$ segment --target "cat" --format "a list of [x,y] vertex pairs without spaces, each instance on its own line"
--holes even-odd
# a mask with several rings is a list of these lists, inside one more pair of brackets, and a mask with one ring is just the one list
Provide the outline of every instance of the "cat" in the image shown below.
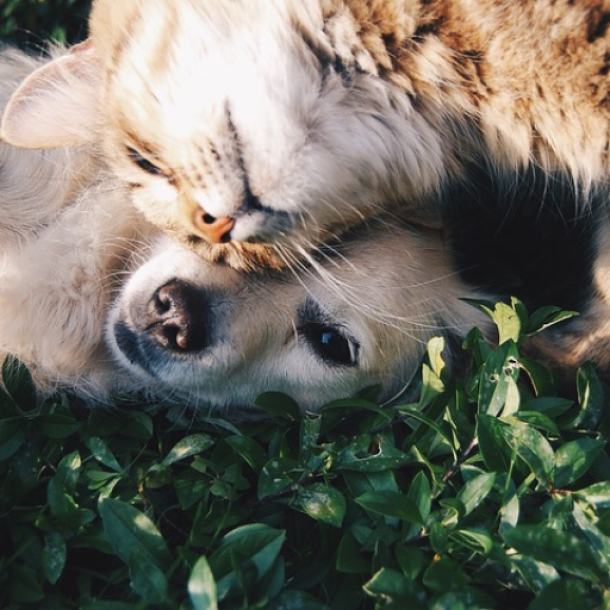
[[[19,146],[44,148],[62,144],[98,143],[115,172],[128,187],[137,206],[154,224],[211,261],[221,260],[238,269],[293,266],[318,247],[371,218],[405,218],[412,223],[433,229],[443,225],[450,202],[442,192],[474,162],[491,174],[509,178],[516,171],[533,169],[560,173],[586,189],[607,178],[610,141],[610,3],[606,0],[477,0],[145,0],[94,0],[90,23],[90,40],[67,57],[46,66],[19,89],[2,121],[2,138]],[[66,97],[65,89],[82,99],[77,105]]]

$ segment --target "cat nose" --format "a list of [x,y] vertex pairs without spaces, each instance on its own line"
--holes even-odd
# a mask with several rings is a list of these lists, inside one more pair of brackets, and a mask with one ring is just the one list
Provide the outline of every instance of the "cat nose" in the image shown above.
[[207,238],[212,243],[227,243],[231,241],[231,231],[235,224],[235,219],[228,217],[215,217],[208,213],[203,209],[199,207],[194,210],[192,217],[193,226]]
[[179,280],[172,280],[156,290],[149,302],[144,322],[146,335],[159,346],[167,350],[180,353],[185,353],[203,350],[210,344],[209,304],[203,292],[192,285]]

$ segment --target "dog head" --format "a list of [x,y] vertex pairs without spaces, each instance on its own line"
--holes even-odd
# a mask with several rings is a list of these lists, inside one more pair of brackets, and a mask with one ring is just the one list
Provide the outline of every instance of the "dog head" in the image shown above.
[[[251,275],[206,262],[168,239],[161,239],[152,257],[135,271],[118,296],[110,315],[106,331],[107,341],[119,364],[139,378],[141,384],[168,396],[183,397],[196,404],[213,407],[249,406],[264,391],[282,391],[294,397],[304,408],[317,409],[327,401],[355,394],[366,387],[379,384],[384,388],[380,399],[387,399],[401,390],[414,374],[429,339],[434,336],[461,337],[474,325],[487,323],[475,309],[459,300],[469,292],[451,270],[447,254],[437,237],[402,229],[370,230],[295,273],[285,271]],[[449,363],[455,354],[445,353]]]

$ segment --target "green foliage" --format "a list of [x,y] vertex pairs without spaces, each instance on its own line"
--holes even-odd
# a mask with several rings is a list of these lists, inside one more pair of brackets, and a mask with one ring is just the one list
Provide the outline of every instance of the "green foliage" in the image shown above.
[[28,371],[12,358],[3,365],[4,390],[0,395],[0,604],[4,608],[50,607],[115,608],[325,608],[568,607],[601,607],[610,603],[610,461],[605,441],[609,431],[606,390],[589,365],[580,369],[572,397],[560,396],[552,373],[520,355],[524,336],[561,317],[557,311],[536,312],[526,320],[521,304],[489,308],[504,341],[495,349],[474,329],[464,344],[473,364],[463,380],[450,379],[441,356],[442,341],[434,339],[410,395],[419,399],[386,408],[364,398],[341,400],[327,406],[320,415],[300,415],[292,399],[272,392],[258,401],[267,419],[232,424],[216,418],[193,422],[186,411],[132,404],[110,411],[82,411],[62,396],[37,407]]
[[1,0],[0,5],[0,42],[26,46],[31,45],[40,46],[42,42],[49,39],[63,43],[72,43],[84,39],[86,35],[86,21],[92,0]]

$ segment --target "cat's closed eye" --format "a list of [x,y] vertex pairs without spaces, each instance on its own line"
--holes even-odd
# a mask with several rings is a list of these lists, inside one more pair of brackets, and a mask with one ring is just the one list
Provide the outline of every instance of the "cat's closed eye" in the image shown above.
[[153,163],[134,148],[127,146],[127,152],[129,157],[139,168],[148,173],[152,175],[163,175],[163,170],[159,167]]

